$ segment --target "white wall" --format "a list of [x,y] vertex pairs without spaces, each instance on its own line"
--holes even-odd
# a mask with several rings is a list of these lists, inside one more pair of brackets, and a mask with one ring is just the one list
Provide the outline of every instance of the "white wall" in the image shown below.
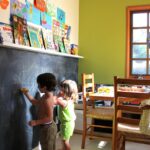
[[78,33],[79,29],[78,31],[79,27],[79,0],[51,0],[55,5],[63,9],[66,13],[66,24],[70,25],[72,29],[71,31],[70,40],[71,38],[71,43],[77,44],[78,46]]
[[[50,2],[52,2],[55,6],[60,8],[64,10],[66,13],[66,24],[71,26],[71,33],[70,37],[71,43],[73,43],[78,45],[78,33],[79,29],[78,31],[79,21],[79,0],[50,0]],[[9,25],[10,9],[10,5],[9,5],[6,10],[3,10],[0,6],[0,22],[8,23]],[[19,0],[24,3],[25,3],[25,0]],[[32,3],[33,3],[33,0],[28,0]]]

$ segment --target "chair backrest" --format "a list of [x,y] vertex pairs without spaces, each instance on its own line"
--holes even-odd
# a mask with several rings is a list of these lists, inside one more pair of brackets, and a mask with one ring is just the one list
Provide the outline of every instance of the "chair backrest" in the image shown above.
[[87,96],[87,94],[92,92],[93,94],[94,90],[94,73],[88,74],[83,73],[82,76],[82,86],[83,96]]
[[89,94],[89,93],[93,93],[94,91],[94,73],[88,74],[83,73],[82,76],[82,85],[83,99],[83,107],[86,107],[86,101]]
[[144,79],[135,79],[117,78],[115,75],[114,80],[114,94],[115,98],[114,102],[115,110],[114,117],[113,136],[113,150],[116,150],[117,142],[117,133],[118,123],[121,123],[131,125],[139,125],[139,123],[140,119],[135,119],[127,117],[126,117],[121,113],[138,114],[142,113],[142,110],[137,106],[129,104],[130,105],[124,105],[124,101],[126,103],[134,101],[139,101],[139,104],[142,100],[149,99],[150,97],[150,93],[146,91],[146,87],[149,86],[150,86],[150,80]]

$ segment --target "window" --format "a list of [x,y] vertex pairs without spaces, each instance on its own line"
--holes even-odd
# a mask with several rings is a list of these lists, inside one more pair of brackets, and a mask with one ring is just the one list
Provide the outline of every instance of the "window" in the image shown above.
[[127,42],[126,61],[126,76],[129,77],[135,77],[142,76],[148,78],[150,78],[150,5],[146,6],[136,6],[128,7],[127,10]]

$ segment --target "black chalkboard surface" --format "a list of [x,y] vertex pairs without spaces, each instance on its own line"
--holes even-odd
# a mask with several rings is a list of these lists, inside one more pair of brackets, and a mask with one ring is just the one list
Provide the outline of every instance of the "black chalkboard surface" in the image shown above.
[[54,74],[59,82],[65,79],[72,79],[76,81],[78,76],[78,59],[69,57],[51,55],[42,53],[38,53],[27,51],[23,51],[18,49],[7,47],[0,47],[0,150],[30,150],[36,146],[38,142],[38,127],[33,128],[28,125],[28,121],[36,117],[35,113],[37,108],[34,108],[22,94],[19,90],[20,87],[25,87],[29,88],[31,94],[38,98],[38,93],[36,81],[36,77],[40,74],[46,72],[50,72]]

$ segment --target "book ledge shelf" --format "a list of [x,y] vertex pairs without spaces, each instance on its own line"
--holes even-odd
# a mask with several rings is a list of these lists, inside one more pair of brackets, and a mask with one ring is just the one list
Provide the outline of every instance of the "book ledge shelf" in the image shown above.
[[57,52],[53,50],[47,50],[39,48],[30,47],[16,44],[11,43],[13,44],[8,43],[10,44],[4,43],[2,44],[0,44],[0,47],[13,48],[20,50],[29,51],[35,52],[38,53],[43,53],[51,55],[64,56],[65,57],[80,58],[85,58],[83,56],[75,55],[73,55],[65,53]]

